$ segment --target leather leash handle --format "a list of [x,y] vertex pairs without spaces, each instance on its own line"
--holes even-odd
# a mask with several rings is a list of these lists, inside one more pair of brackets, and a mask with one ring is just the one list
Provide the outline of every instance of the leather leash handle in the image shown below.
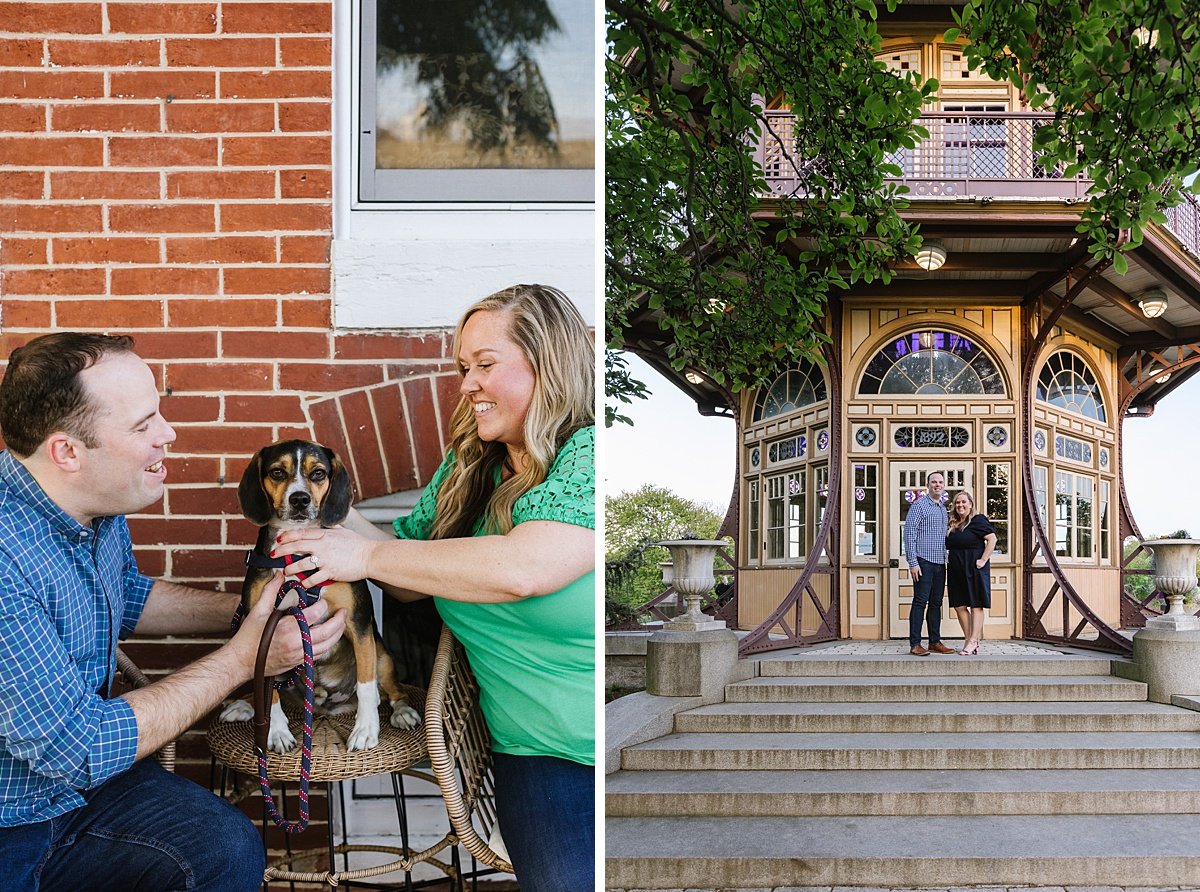
[[265,754],[267,750],[270,721],[270,706],[272,678],[265,676],[265,665],[270,646],[279,622],[283,617],[289,615],[289,611],[275,608],[265,623],[256,659],[253,683],[253,703],[254,709],[253,726],[255,746],[260,753]]

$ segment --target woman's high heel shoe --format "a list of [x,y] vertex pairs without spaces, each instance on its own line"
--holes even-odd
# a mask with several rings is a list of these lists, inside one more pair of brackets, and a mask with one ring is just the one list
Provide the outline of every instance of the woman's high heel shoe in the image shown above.
[[959,651],[959,655],[978,655],[979,643],[977,640],[972,647],[969,640],[964,644],[964,648]]

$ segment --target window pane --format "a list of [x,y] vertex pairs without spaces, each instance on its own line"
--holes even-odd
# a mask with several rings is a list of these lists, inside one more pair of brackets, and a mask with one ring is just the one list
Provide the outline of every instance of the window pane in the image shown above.
[[1055,542],[1057,556],[1071,556],[1072,534],[1074,523],[1074,506],[1071,487],[1071,475],[1059,472],[1056,476],[1056,496],[1055,500],[1056,510]]
[[781,475],[767,479],[767,559],[778,559],[784,557],[784,522],[785,512],[784,479]]
[[996,552],[1006,554],[1009,550],[1009,465],[996,463],[986,465],[986,478],[984,512],[995,528],[997,537]]
[[854,493],[854,547],[856,555],[865,556],[877,555],[877,465],[857,464],[855,468]]
[[1110,532],[1109,506],[1110,502],[1110,485],[1108,481],[1100,481],[1100,555],[1103,560],[1108,560],[1110,556],[1109,546]]
[[1038,512],[1043,526],[1048,536],[1050,535],[1047,496],[1047,469],[1043,466],[1034,466],[1034,491]]
[[376,168],[431,169],[586,169],[594,167],[594,37],[593,4],[576,0],[459,0],[438,4],[405,0],[377,0]]
[[748,495],[748,529],[746,549],[747,560],[751,562],[757,562],[761,553],[761,547],[759,528],[759,481],[755,479],[749,482]]
[[760,391],[753,413],[753,421],[757,422],[780,414],[784,414],[827,399],[827,388],[822,370],[813,362],[802,359],[795,368],[786,371],[777,377],[775,381]]
[[1093,480],[1087,477],[1077,476],[1075,480],[1076,506],[1077,544],[1076,557],[1091,558],[1093,553],[1092,542],[1092,518]]
[[805,471],[800,471],[788,475],[788,557],[792,559],[803,558],[806,553],[804,549],[805,541],[805,508],[806,502]]
[[1080,358],[1066,351],[1059,351],[1048,358],[1040,373],[1037,391],[1038,399],[1103,422],[1106,416],[1098,384],[1093,374]]
[[939,330],[912,331],[884,346],[868,364],[858,387],[859,394],[1005,394],[1004,382],[995,365],[977,344],[956,333]]

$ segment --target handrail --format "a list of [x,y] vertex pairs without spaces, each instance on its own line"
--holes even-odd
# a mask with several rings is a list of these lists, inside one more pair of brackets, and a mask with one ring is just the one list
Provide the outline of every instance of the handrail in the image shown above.
[[[1035,131],[1054,122],[1054,114],[1035,112],[940,111],[922,113],[916,122],[928,132],[913,149],[900,149],[887,155],[885,161],[900,168],[902,175],[885,181],[907,186],[910,196],[921,198],[953,198],[968,197],[1025,199],[1048,198],[1077,201],[1085,199],[1093,181],[1081,174],[1063,178],[1061,167],[1047,171],[1040,162],[1041,151],[1034,147]],[[799,122],[790,110],[766,110],[755,153],[772,196],[796,196],[804,194],[806,174],[819,168],[819,161],[802,159],[792,150]],[[1167,228],[1188,252],[1200,258],[1200,201],[1185,191],[1181,203],[1165,210]]]

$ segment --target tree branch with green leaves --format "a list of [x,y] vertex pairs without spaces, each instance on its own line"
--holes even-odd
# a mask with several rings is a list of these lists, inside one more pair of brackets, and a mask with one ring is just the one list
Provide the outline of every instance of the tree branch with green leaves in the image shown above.
[[[1033,108],[1050,107],[1055,123],[1038,130],[1034,144],[1048,170],[1059,166],[1063,176],[1084,175],[1094,181],[1079,230],[1091,240],[1094,255],[1113,258],[1114,270],[1123,274],[1128,266],[1121,252],[1140,246],[1146,224],[1167,222],[1163,210],[1182,201],[1182,184],[1200,165],[1200,6],[1187,0],[1045,0],[1033,3],[1010,0],[971,0],[954,16],[959,27],[946,34],[952,40],[961,31],[970,41],[964,52],[969,61],[994,79],[1009,81],[1023,90]],[[1130,237],[1121,243],[1123,229]]]
[[[633,315],[646,309],[659,312],[668,358],[677,369],[696,368],[720,384],[736,389],[755,385],[773,376],[780,364],[816,354],[825,335],[822,322],[829,295],[859,280],[890,279],[889,264],[912,254],[920,241],[899,215],[903,196],[884,179],[900,172],[886,161],[889,153],[917,144],[921,104],[935,94],[937,82],[891,72],[874,58],[881,46],[874,3],[777,0],[735,5],[713,0],[606,0],[606,335],[611,349],[622,346]],[[761,134],[772,132],[767,107],[790,108],[800,123],[790,135],[779,134],[784,162],[800,187],[794,194],[772,200],[756,151]],[[609,375],[610,396],[631,379]]]

